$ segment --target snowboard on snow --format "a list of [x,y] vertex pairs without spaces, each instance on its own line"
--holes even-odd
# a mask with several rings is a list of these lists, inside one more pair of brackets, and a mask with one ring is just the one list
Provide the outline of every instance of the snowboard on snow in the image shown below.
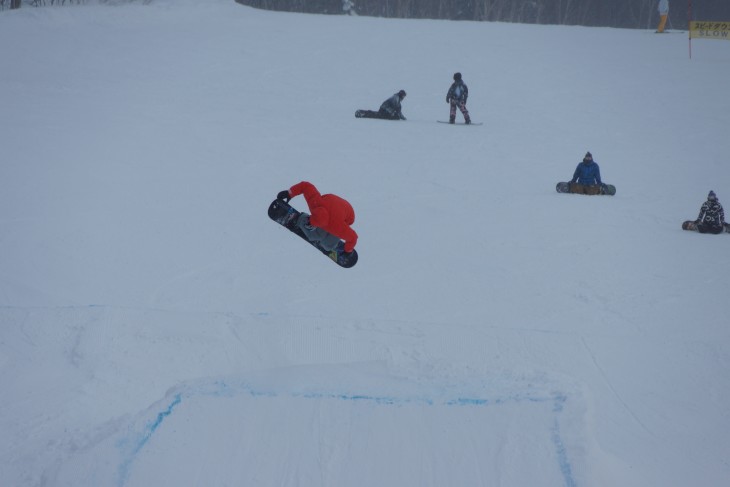
[[301,213],[283,200],[275,199],[268,208],[268,216],[273,220],[297,235],[342,267],[347,268],[353,267],[356,263],[358,259],[358,255],[355,249],[350,253],[344,252],[344,242],[340,241],[335,250],[329,251],[321,247],[318,242],[310,241],[301,229],[296,224]]
[[472,122],[468,124],[461,122],[451,124],[451,123],[447,121],[437,120],[438,123],[448,124],[455,125],[468,125],[479,126],[484,124],[481,122]]
[[396,121],[402,121],[398,118],[393,118],[385,116],[381,116],[380,112],[371,110],[358,109],[355,113],[355,118],[361,118],[376,119]]
[[[601,187],[600,195],[615,195],[616,191],[616,186],[609,184],[603,184]],[[559,182],[556,186],[556,191],[560,193],[570,193],[570,182]]]
[[[697,231],[697,224],[693,221],[684,221],[682,224],[682,229],[684,230],[693,231]],[[725,231],[726,233],[730,233],[730,224],[726,223],[724,225]]]

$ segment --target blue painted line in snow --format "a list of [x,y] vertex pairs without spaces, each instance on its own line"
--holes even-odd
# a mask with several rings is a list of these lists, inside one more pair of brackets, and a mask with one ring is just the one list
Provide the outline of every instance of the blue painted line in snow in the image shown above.
[[553,411],[557,413],[562,412],[565,403],[567,399],[568,398],[564,395],[562,394],[558,394],[554,396],[554,398]]
[[121,487],[125,484],[128,478],[130,467],[137,455],[148,442],[152,436],[162,423],[173,411],[176,406],[181,403],[182,399],[181,394],[177,394],[174,399],[164,411],[158,413],[156,419],[148,424],[139,438],[133,443],[131,452],[127,459],[121,464],[118,471],[119,475],[118,485]]
[[458,399],[451,400],[446,402],[446,405],[453,406],[484,406],[489,404],[489,400],[485,399],[469,398],[456,398]]
[[432,400],[425,398],[400,398],[389,396],[377,396],[353,394],[354,395],[346,394],[312,393],[305,393],[303,394],[291,394],[291,397],[302,397],[308,399],[330,399],[346,401],[361,402],[371,402],[376,404],[387,405],[422,404],[430,406],[434,404]]
[[558,419],[556,416],[553,426],[551,436],[552,441],[555,447],[558,460],[559,467],[564,480],[564,485],[567,487],[576,487],[577,485],[572,473],[572,468],[568,458],[567,451],[561,437],[559,427]]
[[[461,397],[439,401],[423,397],[403,398],[387,396],[309,392],[307,393],[289,393],[288,397],[299,397],[307,399],[327,399],[344,401],[365,402],[388,406],[397,405],[419,404],[429,406],[439,405],[461,407],[480,407],[525,401],[537,403],[553,402],[553,412],[557,414],[561,413],[567,398],[564,394],[549,396],[522,394],[494,399],[474,397]],[[244,383],[232,387],[224,381],[214,381],[212,389],[205,387],[176,394],[166,409],[158,413],[155,419],[146,425],[141,435],[133,439],[130,452],[118,469],[118,487],[126,485],[131,467],[136,457],[164,421],[182,401],[183,397],[205,396],[222,397],[232,397],[244,392],[254,397],[276,398],[283,395],[274,391],[260,390]],[[555,447],[558,465],[566,487],[577,487],[567,452],[560,434],[558,417],[556,416],[551,432],[551,441]],[[128,445],[128,439],[120,441],[118,446],[122,447]]]
[[353,401],[358,401],[371,402],[379,404],[392,405],[397,403],[398,399],[392,397],[382,396],[355,395],[339,394],[311,393],[307,393],[303,394],[294,394],[293,397],[302,397],[308,399],[329,399]]
[[571,464],[568,458],[568,455],[560,433],[559,420],[558,415],[563,411],[567,398],[564,394],[555,394],[553,398],[553,412],[556,413],[551,433],[551,439],[554,444],[560,470],[563,477],[565,487],[576,487],[577,484],[573,476]]

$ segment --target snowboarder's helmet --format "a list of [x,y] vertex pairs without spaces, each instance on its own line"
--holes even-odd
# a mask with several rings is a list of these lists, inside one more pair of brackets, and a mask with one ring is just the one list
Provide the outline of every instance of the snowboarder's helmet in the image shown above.
[[717,199],[716,194],[711,190],[708,194],[708,195],[707,199],[711,201],[716,201]]
[[462,76],[460,72],[455,72],[453,76],[454,81],[460,81],[462,78]]
[[587,152],[584,157],[584,161],[588,160],[592,160],[592,154],[589,152]]
[[398,93],[398,94],[401,99],[405,97],[406,95],[406,91],[401,89]]

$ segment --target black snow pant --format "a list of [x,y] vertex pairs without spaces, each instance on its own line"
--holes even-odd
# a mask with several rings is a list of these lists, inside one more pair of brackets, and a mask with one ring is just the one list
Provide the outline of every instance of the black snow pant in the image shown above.
[[401,118],[396,114],[392,115],[387,112],[383,110],[376,111],[368,110],[358,110],[355,114],[360,118],[372,118],[394,120],[398,120]]
[[719,234],[725,231],[724,226],[712,225],[701,223],[697,225],[697,230],[701,233]]

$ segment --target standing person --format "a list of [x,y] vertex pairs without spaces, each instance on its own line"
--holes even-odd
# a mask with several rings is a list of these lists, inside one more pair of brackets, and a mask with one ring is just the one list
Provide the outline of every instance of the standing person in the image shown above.
[[305,180],[289,188],[278,193],[277,198],[287,202],[298,195],[304,195],[311,214],[301,213],[297,225],[311,242],[318,242],[321,247],[328,251],[335,250],[341,238],[344,242],[344,251],[348,253],[353,251],[358,239],[358,235],[351,227],[355,219],[355,213],[349,202],[334,194],[321,194],[314,185]]
[[591,153],[587,152],[584,157],[582,162],[577,165],[573,177],[570,182],[570,192],[579,194],[594,195],[600,194],[602,184],[599,165],[594,161]]
[[659,0],[658,7],[658,11],[660,18],[659,24],[656,33],[664,33],[664,31],[669,11],[669,0]]
[[401,102],[406,96],[405,90],[401,90],[384,101],[377,112],[370,110],[357,110],[355,113],[356,118],[375,118],[393,120],[406,120],[406,118],[402,112]]
[[456,72],[453,76],[454,81],[447,92],[446,98],[446,102],[450,104],[450,109],[449,124],[455,124],[456,108],[458,107],[465,119],[465,124],[470,124],[471,122],[469,113],[466,107],[466,103],[468,96],[468,86],[463,82],[461,72]]
[[714,191],[710,191],[707,197],[707,201],[702,204],[698,217],[695,221],[697,229],[700,233],[706,233],[717,234],[722,233],[725,229],[724,211],[722,206],[719,202]]

